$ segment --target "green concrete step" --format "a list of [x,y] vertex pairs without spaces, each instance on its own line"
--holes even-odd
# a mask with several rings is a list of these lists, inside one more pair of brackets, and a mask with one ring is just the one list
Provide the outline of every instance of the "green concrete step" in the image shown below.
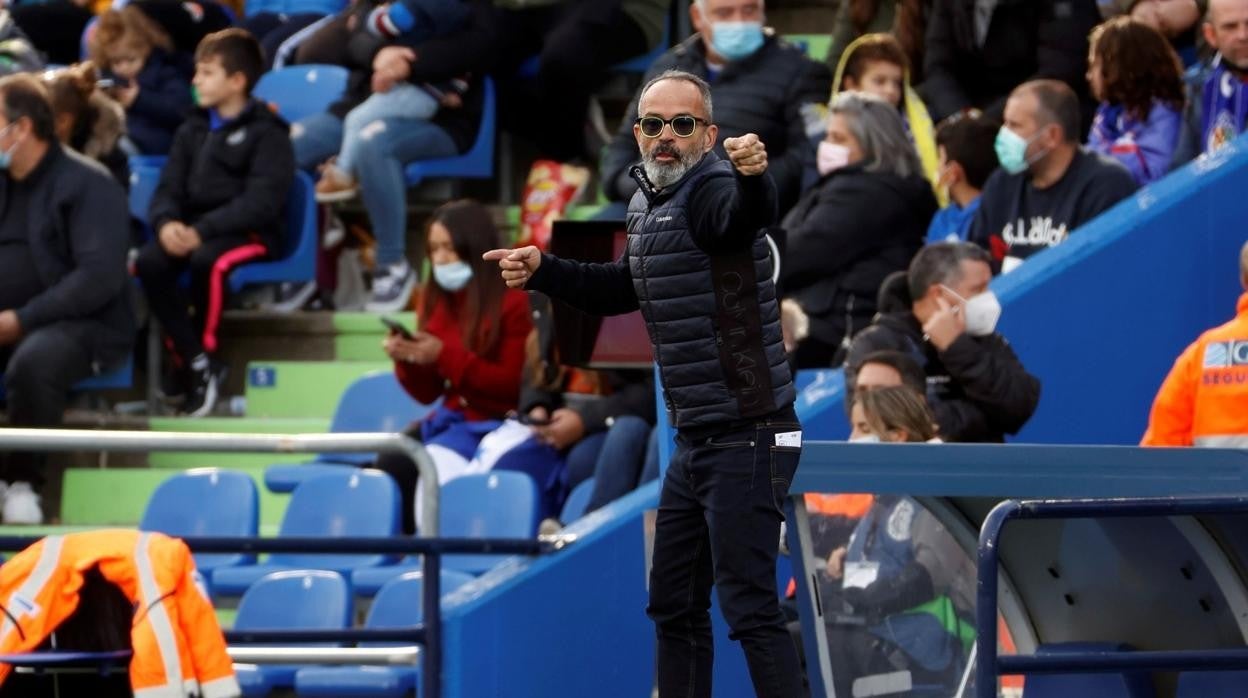
[[[65,526],[92,527],[113,526],[132,527],[137,525],[152,493],[162,482],[175,473],[165,469],[145,468],[118,468],[96,469],[72,468],[65,472],[62,495],[61,520]],[[263,485],[263,466],[229,466],[229,469],[247,472],[256,482],[259,492],[261,530],[275,534],[290,495],[268,492]]]
[[364,361],[307,362],[257,361],[247,364],[246,402],[248,419],[331,417],[339,398],[348,385],[360,377],[372,372],[393,370],[389,361],[368,362]]
[[[381,344],[387,333],[387,329],[380,321],[381,314],[362,312],[336,312],[333,317],[335,332],[335,358],[340,361],[354,361],[385,362],[387,358],[381,348]],[[400,320],[410,328],[414,326],[414,319],[410,310],[389,314]]]
[[[329,431],[330,419],[326,417],[302,417],[263,419],[253,419],[237,417],[214,417],[198,419],[172,417],[151,419],[148,426],[152,431],[173,432],[256,434],[276,433],[281,434],[324,433]],[[276,462],[295,462],[306,457],[270,453],[266,454],[191,452],[154,452],[149,454],[147,463],[150,468],[182,470],[197,467],[261,468]]]

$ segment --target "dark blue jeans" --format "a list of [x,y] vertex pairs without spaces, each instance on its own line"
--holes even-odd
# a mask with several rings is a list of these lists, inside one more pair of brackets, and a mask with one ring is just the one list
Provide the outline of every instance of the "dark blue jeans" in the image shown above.
[[730,629],[730,638],[742,644],[756,695],[762,698],[800,698],[804,693],[797,654],[779,607],[776,585],[776,561],[783,504],[800,458],[801,449],[775,446],[775,434],[801,430],[791,408],[748,428],[728,431],[694,441],[680,434],[663,485],[658,510],[647,613],[656,624],[658,645],[657,678],[660,698],[710,698],[713,652],[709,609],[712,584],[718,588],[720,606]]

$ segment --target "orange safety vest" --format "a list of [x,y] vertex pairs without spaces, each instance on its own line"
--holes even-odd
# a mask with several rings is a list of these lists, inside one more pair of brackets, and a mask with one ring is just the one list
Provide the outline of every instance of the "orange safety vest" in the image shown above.
[[1148,428],[1141,442],[1145,446],[1192,446],[1238,448],[1248,448],[1248,292],[1238,300],[1236,317],[1227,323],[1204,333],[1180,355],[1160,389],[1151,410]]
[[869,511],[875,495],[869,494],[829,494],[807,493],[804,497],[808,512],[829,516],[838,515],[851,519],[860,519]]
[[[206,698],[227,698],[241,695],[214,610],[202,589],[191,553],[183,541],[157,533],[115,529],[50,536],[27,548],[0,567],[0,601],[6,614],[0,627],[0,653],[20,653],[34,650],[77,608],[85,572],[94,567],[135,605],[136,615],[130,632],[134,654],[128,671],[135,698],[183,698],[194,694]],[[0,685],[13,667],[0,663]]]

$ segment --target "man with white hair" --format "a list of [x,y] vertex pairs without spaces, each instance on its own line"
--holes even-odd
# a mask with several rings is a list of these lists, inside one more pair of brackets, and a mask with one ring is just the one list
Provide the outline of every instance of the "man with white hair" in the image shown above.
[[1238,299],[1236,316],[1228,322],[1203,334],[1181,354],[1159,390],[1151,411],[1147,430],[1142,440],[1143,446],[1196,446],[1230,448],[1248,448],[1248,242],[1241,249],[1239,264],[1240,281],[1245,293]]
[[[690,18],[696,33],[661,56],[646,74],[647,81],[666,71],[676,69],[696,75],[710,84],[719,132],[715,147],[717,155],[725,156],[724,139],[755,133],[767,146],[770,158],[769,171],[775,182],[781,214],[796,203],[801,190],[802,172],[814,166],[814,149],[810,146],[804,114],[814,115],[831,94],[831,76],[827,66],[807,58],[800,49],[781,40],[770,28],[765,28],[765,0],[697,0],[690,4]],[[629,175],[629,168],[639,161],[631,123],[626,119],[605,153],[601,165],[603,191],[619,212],[638,188]],[[625,113],[633,113],[638,106],[639,92]]]
[[775,205],[766,147],[755,133],[724,141],[728,162],[710,151],[718,140],[709,85],[693,74],[674,71],[660,74],[643,87],[632,135],[644,163],[631,169],[639,188],[628,208],[628,246],[622,258],[611,264],[583,264],[541,253],[536,247],[490,251],[484,258],[498,262],[508,286],[540,291],[590,313],[612,316],[640,309],[647,327],[677,443],[664,479],[657,518],[647,613],[656,624],[658,647],[657,682],[662,698],[710,698],[713,648],[709,607],[713,584],[732,637],[743,646],[756,694],[770,698],[799,698],[803,692],[797,655],[778,605],[775,564],[784,502],[801,454],[801,427],[793,407],[796,394],[783,346],[771,258],[762,228],[775,221]]
[[1203,29],[1206,42],[1218,52],[1211,61],[1188,82],[1188,95],[1183,128],[1173,158],[1173,166],[1180,166],[1202,153],[1213,153],[1244,131],[1248,121],[1248,0],[1210,0]]

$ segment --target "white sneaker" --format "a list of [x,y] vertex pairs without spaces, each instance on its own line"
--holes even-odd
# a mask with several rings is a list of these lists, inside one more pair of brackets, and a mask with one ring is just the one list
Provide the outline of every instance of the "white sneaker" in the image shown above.
[[3,523],[11,525],[38,525],[43,523],[43,515],[38,496],[27,482],[15,482],[8,486],[5,494],[3,508]]
[[400,263],[383,268],[381,272],[374,276],[371,299],[366,305],[366,312],[387,313],[397,312],[406,308],[417,283],[416,273],[407,261],[403,259]]

